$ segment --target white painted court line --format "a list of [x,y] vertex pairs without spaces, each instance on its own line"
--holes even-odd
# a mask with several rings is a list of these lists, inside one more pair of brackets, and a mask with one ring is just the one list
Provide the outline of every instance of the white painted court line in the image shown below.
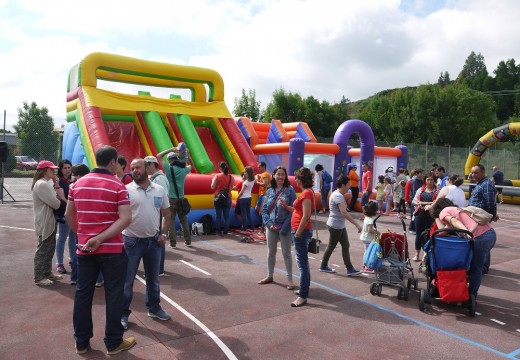
[[196,270],[204,274],[210,276],[208,275],[212,275],[210,273],[203,270],[183,260],[178,260],[181,262],[186,265],[191,267]]
[[32,229],[24,228],[15,227],[0,225],[0,228],[14,229],[17,230],[34,231],[36,230]]
[[309,256],[307,257],[310,259],[316,260],[315,259],[317,258]]
[[340,267],[340,265],[334,264],[331,265],[335,267]]
[[501,325],[505,325],[506,323],[500,321],[492,318],[493,319],[489,319],[492,321],[496,323]]
[[[208,328],[203,323],[177,303],[163,293],[161,291],[160,295],[162,299],[163,299],[183,314],[196,324],[200,328],[204,331],[205,334],[209,336],[224,353],[228,359],[235,360],[239,360],[230,349]],[[135,277],[144,285],[146,285],[146,281],[138,275]]]

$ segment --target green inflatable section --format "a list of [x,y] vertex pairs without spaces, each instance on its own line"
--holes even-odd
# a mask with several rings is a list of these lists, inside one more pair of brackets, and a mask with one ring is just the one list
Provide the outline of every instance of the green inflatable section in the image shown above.
[[174,116],[176,120],[179,130],[190,152],[192,160],[198,171],[202,174],[213,173],[213,164],[209,158],[203,145],[197,133],[194,125],[190,117],[184,114],[179,115],[175,114]]
[[144,112],[144,119],[147,127],[158,152],[161,152],[165,150],[174,147],[169,137],[165,127],[163,121],[158,112]]

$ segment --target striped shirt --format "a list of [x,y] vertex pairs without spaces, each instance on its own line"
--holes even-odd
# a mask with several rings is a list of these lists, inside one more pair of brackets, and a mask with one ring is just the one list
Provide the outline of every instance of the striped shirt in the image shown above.
[[[74,201],[77,213],[78,225],[78,244],[84,244],[91,238],[103,232],[119,219],[118,207],[121,205],[130,205],[127,190],[123,183],[106,170],[96,168],[90,173],[79,179],[69,190],[69,201]],[[121,234],[118,235],[105,241],[98,249],[90,254],[111,253],[121,253],[123,250],[123,239]],[[85,255],[85,253],[76,252],[81,255]]]

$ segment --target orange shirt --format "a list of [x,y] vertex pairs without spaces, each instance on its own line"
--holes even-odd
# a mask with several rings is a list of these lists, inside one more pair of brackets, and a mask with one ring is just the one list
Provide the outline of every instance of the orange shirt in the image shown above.
[[351,169],[348,174],[348,176],[351,188],[352,187],[358,187],[359,185],[359,176],[356,171],[355,169]]
[[258,195],[263,195],[265,194],[271,180],[271,176],[269,172],[267,171],[266,171],[261,174],[260,175],[260,182],[265,183],[265,179],[267,179],[267,186],[259,186]]
[[[310,189],[305,189],[297,198],[293,203],[294,211],[291,218],[291,229],[296,230],[299,226],[299,225],[303,216],[303,203],[302,205],[304,199],[309,199],[311,202],[311,215],[314,211],[314,205],[315,201],[314,196],[314,192]],[[305,228],[306,229],[312,230],[312,215]]]

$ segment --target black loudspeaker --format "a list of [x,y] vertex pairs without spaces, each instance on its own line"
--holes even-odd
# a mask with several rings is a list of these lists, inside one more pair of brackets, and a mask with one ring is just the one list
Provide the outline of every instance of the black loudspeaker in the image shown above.
[[6,162],[8,157],[9,151],[7,144],[5,141],[0,141],[0,162]]

